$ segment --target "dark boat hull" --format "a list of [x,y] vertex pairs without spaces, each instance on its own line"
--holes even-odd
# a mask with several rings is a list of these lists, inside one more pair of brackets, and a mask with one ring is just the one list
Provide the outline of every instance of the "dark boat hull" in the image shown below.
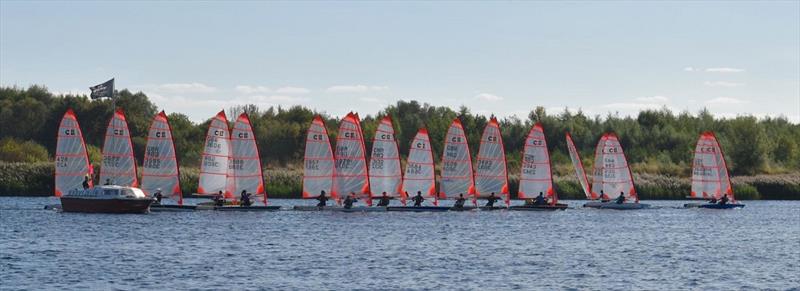
[[564,210],[568,208],[568,204],[560,204],[552,205],[547,204],[543,205],[534,205],[514,206],[510,207],[511,210],[522,211],[547,211]]
[[134,213],[147,213],[153,200],[149,198],[115,198],[107,199],[89,198],[67,197],[61,197],[62,212],[98,213],[115,213],[119,214]]
[[183,212],[192,211],[196,210],[197,206],[193,205],[172,205],[156,204],[152,204],[150,207],[150,211],[153,212]]
[[746,205],[742,204],[705,204],[697,206],[698,208],[715,209],[727,209],[742,208]]
[[392,207],[387,207],[387,211],[398,212],[441,212],[448,211],[451,207],[437,206],[421,206],[417,207],[411,206],[390,206]]
[[244,212],[251,211],[276,211],[280,210],[281,206],[225,206],[221,207],[214,207],[214,210],[223,211],[246,211]]

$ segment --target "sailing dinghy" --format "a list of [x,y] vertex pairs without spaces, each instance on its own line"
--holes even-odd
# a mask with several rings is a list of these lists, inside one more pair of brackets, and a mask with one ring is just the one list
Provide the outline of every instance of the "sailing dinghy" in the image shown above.
[[129,131],[125,116],[121,109],[117,109],[110,120],[106,131],[102,154],[103,152],[102,164],[100,170],[100,182],[106,185],[114,185],[130,187],[138,187],[137,170]]
[[598,142],[595,155],[592,189],[593,196],[597,196],[601,198],[610,199],[616,195],[624,197],[623,203],[616,203],[615,201],[603,202],[596,206],[585,204],[584,207],[593,207],[603,209],[615,209],[622,210],[647,208],[651,205],[640,203],[635,188],[631,171],[623,150],[618,138],[613,132],[609,133],[605,133]]
[[230,134],[228,121],[223,109],[210,122],[205,141],[202,157],[197,194],[207,196],[216,195],[221,192],[224,196],[224,198],[229,200],[234,199],[230,183],[228,183],[229,175],[230,139]]
[[727,209],[744,207],[743,203],[739,205],[735,199],[723,152],[713,132],[706,131],[701,134],[696,146],[692,175],[692,184],[690,198],[710,200],[714,202],[718,201],[726,195],[728,200],[725,204],[714,203],[700,204],[685,204],[684,207],[696,207],[714,209]]
[[68,109],[62,118],[59,127],[57,137],[57,144],[55,156],[55,183],[54,196],[61,197],[71,190],[78,189],[83,189],[83,180],[88,178],[88,188],[93,187],[91,168],[88,158],[87,151],[79,124],[77,120],[76,115],[72,109]]
[[[321,116],[316,115],[310,125],[307,134],[304,155],[304,170],[302,192],[302,199],[316,199],[321,195],[334,200],[338,198],[332,191],[334,179],[335,165],[335,161],[326,126]],[[302,206],[294,206],[294,210],[307,211],[316,211],[330,208],[332,207]]]
[[408,203],[409,200],[418,194],[434,206],[426,205],[425,201],[421,206],[416,207],[412,206],[389,206],[386,211],[408,211],[412,212],[435,211],[447,211],[449,207],[438,206],[435,183],[435,171],[430,138],[426,128],[420,128],[411,142],[405,170],[402,183],[402,192],[404,204]]
[[402,199],[405,203],[405,198],[402,193],[402,175],[399,151],[391,118],[387,115],[382,119],[377,128],[374,136],[369,166],[369,177],[370,195],[372,199],[380,199],[385,192],[388,197],[395,199]]
[[529,201],[541,195],[550,201],[549,203],[538,205],[531,203],[521,206],[514,206],[510,208],[513,210],[563,210],[567,208],[567,205],[558,203],[558,198],[553,186],[553,181],[550,158],[545,135],[541,123],[536,123],[529,132],[524,145],[519,186],[518,197]]
[[163,199],[161,203],[153,203],[150,208],[151,211],[190,211],[195,209],[195,206],[183,205],[183,199],[180,184],[180,175],[171,127],[169,124],[167,116],[164,111],[162,111],[154,117],[149,129],[142,169],[142,179],[141,188],[147,197],[152,197],[157,191],[161,191],[162,195],[177,204],[165,203]]
[[[362,200],[369,206],[373,206],[370,197],[370,188],[369,177],[366,160],[366,153],[363,133],[358,115],[354,113],[350,112],[343,119],[340,124],[334,153],[335,159],[335,177],[333,187],[334,196],[339,197],[337,202],[341,204],[348,195],[354,194],[355,198]],[[343,208],[343,211],[350,212],[377,211],[385,211],[385,207],[367,207],[355,206],[351,208]]]
[[[591,186],[589,182],[584,168],[583,163],[578,150],[574,143],[570,133],[568,131],[566,134],[566,142],[571,161],[576,173],[576,177],[580,184],[582,189],[586,196],[587,200],[591,201],[583,205],[586,207],[591,207],[595,208],[601,206],[603,202],[599,200],[599,196],[591,191]],[[597,200],[599,201],[592,201],[593,200]]]
[[477,205],[471,156],[466,135],[460,120],[456,117],[451,124],[445,137],[444,147],[442,157],[442,168],[439,199],[457,199],[460,197],[467,198],[472,197],[473,207],[454,208],[450,210],[458,211],[475,209]]
[[506,207],[486,206],[480,208],[484,210],[504,209],[510,206],[510,197],[508,183],[508,177],[505,151],[499,124],[496,118],[492,116],[489,123],[486,126],[481,137],[479,149],[477,157],[477,165],[475,171],[475,196],[479,198],[491,198],[493,193],[496,198],[502,198],[505,202]]

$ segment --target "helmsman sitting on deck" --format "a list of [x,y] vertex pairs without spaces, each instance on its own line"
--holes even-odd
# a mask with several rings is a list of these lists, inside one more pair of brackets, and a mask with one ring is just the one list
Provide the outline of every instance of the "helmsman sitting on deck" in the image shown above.
[[729,200],[727,196],[727,195],[728,194],[724,195],[719,199],[718,203],[721,205],[726,205]]
[[244,190],[241,192],[240,199],[240,206],[243,207],[248,207],[252,205],[251,194],[246,192],[246,190]]
[[153,193],[153,197],[156,201],[155,200],[154,204],[161,204],[161,203],[163,196],[161,188],[157,188],[155,192]]
[[343,202],[344,208],[347,209],[351,209],[354,203],[358,201],[355,196],[355,192],[351,192],[346,198]]
[[459,196],[459,198],[457,198],[454,204],[453,208],[463,208],[466,200],[463,196],[463,193],[460,193]]
[[90,176],[91,175],[87,174],[84,176],[84,180],[82,184],[84,190],[89,189],[90,187]]
[[317,205],[315,206],[320,207],[325,207],[328,200],[326,193],[323,189],[320,194],[320,195],[315,199],[319,201]]
[[486,207],[493,207],[495,202],[501,199],[495,196],[495,192],[492,192],[490,196],[488,197],[487,198],[487,202],[485,206]]
[[413,207],[421,207],[422,203],[425,199],[421,194],[421,191],[418,191],[416,195],[411,199],[414,203]]
[[620,192],[620,195],[615,199],[615,203],[618,204],[623,204],[625,201],[625,197],[624,192]]
[[598,199],[601,201],[599,202],[609,202],[610,200],[608,196],[604,194],[603,190],[601,190],[600,193],[600,195]]
[[390,203],[390,197],[388,197],[386,192],[383,192],[378,204],[376,205],[379,207],[385,207],[389,205]]
[[220,190],[213,198],[213,200],[215,204],[215,206],[224,206],[225,202],[225,198],[223,192]]

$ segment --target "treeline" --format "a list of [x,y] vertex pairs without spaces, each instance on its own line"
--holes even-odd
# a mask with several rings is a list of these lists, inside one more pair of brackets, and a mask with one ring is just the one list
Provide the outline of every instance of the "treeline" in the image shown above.
[[[636,172],[671,175],[689,177],[694,146],[700,132],[708,130],[715,131],[727,155],[728,164],[735,175],[747,175],[797,172],[800,168],[800,125],[790,123],[786,118],[759,118],[743,116],[732,119],[718,119],[705,110],[694,114],[687,112],[674,113],[666,109],[641,111],[636,117],[621,117],[616,115],[588,116],[580,111],[547,112],[541,107],[535,107],[525,120],[513,117],[500,119],[503,139],[508,157],[510,175],[516,174],[524,139],[533,123],[540,122],[544,125],[555,172],[560,175],[570,175],[572,170],[566,150],[564,132],[571,132],[587,166],[591,166],[595,143],[605,131],[616,131]],[[91,100],[86,96],[62,95],[55,96],[44,87],[34,86],[28,88],[0,87],[0,160],[8,162],[40,162],[52,160],[56,144],[56,131],[63,114],[69,107],[76,111],[89,150],[91,162],[98,164],[107,123],[113,112],[111,99]],[[480,136],[490,117],[471,113],[468,108],[462,107],[457,110],[409,101],[400,101],[373,115],[362,112],[362,124],[369,151],[376,126],[382,117],[388,115],[393,119],[401,153],[407,155],[409,143],[419,127],[428,127],[435,152],[440,153],[447,128],[454,118],[460,118],[466,130],[473,155],[477,153]],[[240,112],[247,112],[253,125],[265,166],[274,169],[302,163],[306,130],[316,112],[300,106],[260,108],[253,105],[242,105],[226,110],[232,122]],[[160,111],[143,92],[117,91],[116,105],[124,110],[129,124],[136,157],[141,159],[146,142],[146,136],[152,117]],[[181,165],[185,167],[198,167],[208,122],[197,124],[192,122],[182,113],[168,112]],[[339,120],[322,113],[334,141]]]

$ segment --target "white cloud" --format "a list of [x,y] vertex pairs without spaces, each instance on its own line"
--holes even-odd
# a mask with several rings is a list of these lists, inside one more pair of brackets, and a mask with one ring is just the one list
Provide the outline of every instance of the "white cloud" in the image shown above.
[[686,67],[682,70],[689,72],[692,72],[698,70],[692,67]]
[[380,103],[384,101],[378,98],[370,97],[363,97],[359,99],[362,101],[372,103]]
[[475,98],[486,101],[492,101],[492,102],[496,101],[500,101],[504,99],[503,97],[488,93],[481,93],[477,95],[476,94]]
[[733,82],[721,81],[707,81],[703,83],[705,84],[704,85],[712,87],[735,87],[747,85],[744,83]]
[[263,86],[255,86],[243,85],[239,85],[235,87],[236,91],[244,94],[263,93],[267,93],[271,92],[271,89],[267,87]]
[[387,86],[378,86],[356,85],[336,85],[330,87],[326,89],[327,92],[334,93],[361,93],[371,91],[380,91],[389,89]]
[[607,108],[610,109],[627,111],[630,110],[635,110],[656,109],[660,109],[666,105],[655,103],[649,103],[627,102],[620,102],[618,103],[612,103],[600,106],[603,108]]
[[200,83],[192,82],[194,83],[172,83],[159,85],[156,89],[160,91],[174,93],[178,94],[193,93],[209,93],[216,92],[217,88]]
[[305,94],[310,92],[310,90],[306,88],[298,87],[293,87],[289,86],[287,87],[283,87],[276,90],[275,93],[282,94]]
[[748,101],[730,97],[720,97],[712,99],[711,99],[705,102],[707,104],[745,104],[750,102]]
[[267,96],[261,95],[256,96],[250,96],[241,98],[237,98],[236,100],[243,103],[266,103],[270,104],[274,103],[278,103],[286,105],[293,105],[299,103],[304,103],[309,101],[309,99],[304,97],[298,97],[282,95],[271,95]]
[[745,69],[736,68],[722,67],[719,67],[715,68],[707,68],[706,67],[705,72],[726,73],[736,73],[745,72]]
[[658,96],[644,97],[640,97],[634,99],[637,101],[651,103],[664,103],[669,102],[669,98],[664,96],[656,95]]

